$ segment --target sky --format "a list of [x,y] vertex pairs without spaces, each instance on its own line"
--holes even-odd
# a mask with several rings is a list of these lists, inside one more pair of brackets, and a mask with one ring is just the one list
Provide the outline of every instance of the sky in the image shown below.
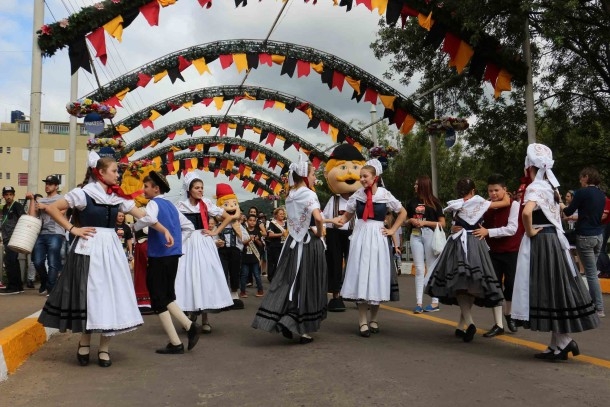
[[[182,0],[161,10],[159,26],[150,27],[141,14],[124,32],[121,43],[106,35],[108,62],[106,67],[95,62],[102,85],[119,76],[178,50],[219,40],[238,39],[264,39],[282,7],[281,0],[251,0],[246,7],[235,8],[233,0],[215,0],[211,9],[202,9],[196,0]],[[380,16],[360,4],[347,13],[343,7],[334,7],[331,0],[319,0],[317,5],[299,0],[291,0],[270,38],[314,48],[345,60],[381,79],[389,63],[375,59],[370,44],[374,41]],[[31,67],[33,1],[1,0],[0,8],[0,121],[9,122],[11,110],[20,110],[29,115]],[[318,105],[348,123],[355,120],[365,123],[370,121],[370,103],[351,101],[351,89],[346,83],[343,92],[328,89],[314,72],[307,78],[280,76],[280,66],[253,69],[245,84],[266,87],[294,95]],[[163,99],[188,91],[208,86],[239,85],[245,74],[238,74],[234,65],[223,71],[218,60],[210,64],[211,74],[199,75],[193,66],[182,72],[186,82],[177,81],[173,85],[167,77],[158,83],[129,93],[118,111],[115,122]],[[42,121],[69,121],[65,106],[70,100],[70,72],[67,48],[43,60]],[[318,129],[307,129],[308,118],[298,111],[294,113],[263,108],[263,101],[240,101],[231,108],[230,114],[255,117],[285,128],[315,144],[319,143],[325,147],[333,145],[330,138]],[[58,21],[94,2],[90,0],[46,0],[44,23]],[[183,108],[155,120],[155,129],[189,117],[224,114],[229,105],[226,101],[222,111],[199,104],[188,110]],[[97,88],[94,76],[80,69],[78,96],[84,96]],[[124,136],[127,142],[133,140],[152,130],[138,128]],[[405,96],[412,92],[395,81],[385,81]],[[292,160],[298,159],[293,147],[283,153],[280,146],[279,151]],[[258,135],[246,132],[246,139],[258,142]],[[226,178],[220,176],[210,183],[227,182]],[[253,196],[236,191],[242,200]],[[233,189],[241,189],[241,182],[233,182]],[[172,182],[176,187],[181,182],[173,178]],[[383,107],[380,103],[376,108],[381,114]],[[206,197],[214,193],[207,188]]]

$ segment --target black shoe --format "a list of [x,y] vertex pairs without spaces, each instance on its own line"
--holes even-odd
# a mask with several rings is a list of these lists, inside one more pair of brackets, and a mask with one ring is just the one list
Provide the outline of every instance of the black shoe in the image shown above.
[[26,288],[30,289],[34,289],[35,288],[34,283],[34,281],[30,280],[28,280],[26,284]]
[[506,325],[509,330],[514,333],[518,331],[518,328],[516,324],[512,319],[510,315],[504,315],[506,322],[507,325]]
[[187,348],[189,351],[193,349],[199,340],[201,332],[201,325],[197,324],[196,322],[192,322],[191,326],[188,331],[187,333],[188,337],[188,344]]
[[[370,331],[368,325],[369,324],[361,324],[359,330],[360,336],[365,337],[370,337]],[[362,327],[366,327],[366,330],[362,330]]]
[[158,349],[157,348],[156,353],[163,354],[184,354],[184,346],[182,343],[178,345],[173,345],[170,343],[164,348]]
[[[112,364],[112,360],[111,362],[109,352],[105,351],[98,351],[98,365],[101,367],[110,367]],[[101,354],[104,353],[108,355],[109,359],[107,360],[99,358],[100,353]]]
[[138,307],[141,314],[142,315],[150,315],[154,314],[154,311],[149,307]]
[[87,366],[89,363],[90,359],[90,355],[89,353],[85,354],[80,354],[79,350],[82,348],[90,348],[90,345],[81,345],[80,343],[78,344],[77,359],[78,361],[81,366]]
[[494,337],[499,335],[503,335],[505,333],[504,328],[499,327],[497,324],[495,324],[490,331],[486,332],[483,336],[489,338]]
[[[376,334],[380,332],[380,330],[377,322],[375,321],[370,321],[369,324],[369,328],[371,333]],[[377,325],[374,327],[371,325],[373,324]]]
[[313,337],[309,337],[301,336],[300,339],[299,343],[302,344],[308,344],[314,341],[314,339]]
[[560,353],[555,353],[553,354],[553,358],[551,359],[553,362],[560,361],[564,361],[568,360],[568,355],[571,351],[573,357],[578,355],[580,354],[578,345],[577,344],[574,340],[570,340],[572,341],[563,349],[558,348],[559,352]]
[[293,334],[289,329],[282,325],[281,328],[281,332],[283,336],[287,339],[293,339]]
[[12,289],[8,288],[5,288],[0,290],[0,295],[11,295],[23,293],[23,290]]
[[212,329],[210,324],[209,323],[206,323],[202,324],[202,334],[210,334],[212,333]]
[[466,336],[466,331],[465,331],[461,329],[456,328],[455,331],[455,336],[459,338],[464,338],[465,334]]
[[551,348],[552,347],[547,347],[547,348],[544,352],[538,353],[534,355],[535,358],[540,359],[549,360],[554,358],[554,355],[555,349]]
[[233,306],[230,308],[236,310],[244,309],[244,303],[243,301],[238,299],[234,299],[233,302]]
[[471,342],[473,339],[475,335],[476,331],[476,327],[474,324],[470,324],[464,334],[463,339],[464,342]]
[[44,293],[46,291],[47,287],[46,288],[46,283],[43,281],[40,286],[38,291],[39,291],[40,294]]
[[328,306],[327,308],[329,312],[342,312],[346,310],[346,308],[345,304],[341,298],[331,298],[333,299],[329,300]]

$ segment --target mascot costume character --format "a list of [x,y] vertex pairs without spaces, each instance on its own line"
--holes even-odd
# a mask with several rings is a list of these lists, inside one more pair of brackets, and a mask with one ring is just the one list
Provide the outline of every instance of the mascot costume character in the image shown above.
[[[330,198],[323,211],[324,219],[331,219],[343,214],[347,203],[351,195],[361,187],[360,181],[360,169],[365,163],[365,159],[357,148],[349,144],[342,144],[334,149],[326,165],[324,174],[330,189],[334,195]],[[326,232],[326,240],[327,246],[326,255],[328,270],[328,290],[333,297],[328,304],[328,311],[336,312],[345,311],[346,307],[340,296],[344,273],[344,266],[347,262],[350,238],[355,221],[355,215],[352,220],[339,228],[328,222]]]

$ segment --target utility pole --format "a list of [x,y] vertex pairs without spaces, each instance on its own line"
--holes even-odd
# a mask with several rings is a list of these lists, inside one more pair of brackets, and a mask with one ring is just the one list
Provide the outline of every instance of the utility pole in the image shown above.
[[34,0],[34,8],[32,38],[32,66],[31,81],[29,141],[28,184],[28,191],[35,193],[38,191],[39,169],[39,150],[41,127],[40,119],[41,113],[41,95],[42,73],[42,54],[37,42],[37,36],[36,31],[44,24],[44,0]]
[[529,23],[529,15],[526,15],[523,47],[524,58],[527,66],[527,71],[525,89],[526,112],[527,122],[528,144],[536,143],[535,111],[534,107],[533,80],[530,36]]
[[371,118],[371,136],[374,146],[378,145],[378,135],[377,128],[374,124],[378,123],[377,115],[377,111],[375,105],[371,104],[370,114]]
[[[71,114],[69,124],[69,152],[68,159],[69,163],[67,191],[75,188],[77,183],[76,180],[76,150],[77,128],[77,117]],[[71,76],[70,101],[75,101],[78,97],[78,71]]]

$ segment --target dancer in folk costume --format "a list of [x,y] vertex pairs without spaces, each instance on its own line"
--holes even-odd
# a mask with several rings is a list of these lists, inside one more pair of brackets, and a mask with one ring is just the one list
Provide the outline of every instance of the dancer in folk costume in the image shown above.
[[[476,194],[474,181],[469,178],[459,179],[456,187],[457,193],[461,198],[447,202],[449,206],[443,210],[453,214],[453,222],[452,233],[443,251],[433,266],[427,284],[425,292],[432,297],[437,297],[441,303],[449,305],[460,305],[461,315],[455,333],[467,343],[473,340],[476,330],[471,311],[473,304],[492,308],[502,304],[504,299],[500,282],[497,280],[486,242],[472,235],[474,230],[478,228],[486,211],[490,208],[502,208],[510,205],[510,199],[507,194],[502,201],[494,202],[488,201]],[[467,329],[463,329],[465,322]]]
[[147,254],[148,242],[148,228],[145,228],[134,233],[135,237],[134,260],[134,286],[138,307],[142,315],[152,314],[150,295],[146,283],[146,273],[148,258]]
[[[233,305],[233,301],[229,290],[213,236],[203,233],[215,229],[220,230],[233,219],[230,215],[203,196],[204,192],[204,183],[201,177],[194,171],[187,174],[183,180],[186,191],[187,199],[179,202],[176,207],[193,225],[195,230],[185,242],[183,246],[184,256],[180,257],[175,285],[176,293],[176,301],[182,310],[191,313],[191,320],[196,320],[198,313],[202,313],[202,331],[205,335],[211,333],[211,327],[208,320],[208,310],[218,312],[222,309]],[[218,228],[210,228],[208,221],[209,216],[222,216],[224,220]]]
[[520,247],[514,288],[511,318],[518,324],[536,331],[551,332],[551,340],[545,352],[535,354],[535,358],[553,361],[567,360],[570,352],[576,357],[579,353],[578,345],[568,334],[598,328],[599,320],[593,300],[574,266],[569,253],[569,243],[563,232],[561,223],[560,198],[557,188],[559,184],[552,171],[553,164],[552,151],[545,145],[535,143],[528,146],[525,162],[525,171],[532,182],[526,189],[522,216],[525,233]]
[[[324,174],[330,189],[333,193],[323,211],[324,219],[331,219],[343,214],[350,196],[360,188],[359,180],[360,170],[365,163],[365,159],[357,148],[350,144],[342,144],[334,149],[326,165]],[[328,304],[328,311],[333,312],[345,311],[346,307],[341,297],[340,293],[344,278],[344,270],[349,253],[350,239],[356,220],[354,216],[351,221],[339,227],[327,222],[325,241],[327,246],[326,255],[328,270],[328,289],[332,296]]]
[[[311,343],[314,339],[308,334],[318,331],[321,323],[326,317],[327,270],[324,254],[324,244],[321,239],[323,232],[322,216],[317,196],[310,188],[315,181],[314,168],[300,156],[299,162],[290,164],[289,184],[292,188],[286,199],[286,210],[288,217],[288,229],[290,234],[283,247],[276,272],[269,289],[265,296],[252,324],[252,327],[270,332],[280,332],[289,339],[299,335],[301,344]],[[316,230],[315,234],[310,228],[312,217],[315,222]]]
[[[170,191],[169,183],[164,175],[152,170],[144,179],[144,194],[149,201],[146,207],[146,216],[138,220],[135,225],[136,231],[149,226],[148,249],[147,286],[150,293],[153,311],[158,315],[163,328],[168,336],[169,342],[165,348],[157,349],[155,353],[164,354],[184,354],[184,346],[179,337],[173,324],[172,317],[176,318],[188,334],[188,350],[192,350],[197,343],[201,332],[201,327],[195,322],[190,321],[176,302],[175,283],[179,260],[183,253],[183,238],[187,239],[194,230],[193,224],[186,219],[163,195]],[[164,244],[162,238],[154,226],[160,222],[167,224],[171,238],[177,243],[171,246]]]
[[[392,257],[387,237],[395,234],[406,218],[406,211],[399,201],[387,190],[379,185],[382,167],[378,159],[371,159],[360,169],[360,182],[362,187],[351,196],[346,207],[346,212],[332,221],[338,225],[344,225],[356,214],[358,218],[351,239],[350,247],[345,276],[341,292],[343,298],[357,301],[359,313],[359,334],[364,337],[369,337],[371,333],[379,333],[377,315],[380,302],[391,300],[391,289]],[[386,228],[383,223],[388,211],[396,212],[398,216],[390,228]],[[367,309],[370,309],[370,318],[367,318]]]
[[[69,191],[65,196],[47,207],[47,213],[60,225],[76,237],[71,247],[62,272],[39,317],[39,322],[46,327],[56,328],[63,332],[69,330],[82,333],[78,345],[77,360],[83,366],[89,364],[89,351],[92,333],[101,333],[98,351],[98,365],[104,367],[110,367],[109,343],[112,336],[133,330],[143,323],[134,294],[134,288],[127,259],[114,228],[118,211],[132,214],[136,219],[146,215],[144,210],[136,207],[131,197],[125,196],[117,184],[119,175],[116,161],[109,157],[100,158],[97,153],[91,152],[88,159],[89,168],[86,186]],[[173,245],[173,237],[162,224],[157,222],[152,226],[169,246]],[[61,213],[69,208],[74,208],[78,224],[72,224]]]

